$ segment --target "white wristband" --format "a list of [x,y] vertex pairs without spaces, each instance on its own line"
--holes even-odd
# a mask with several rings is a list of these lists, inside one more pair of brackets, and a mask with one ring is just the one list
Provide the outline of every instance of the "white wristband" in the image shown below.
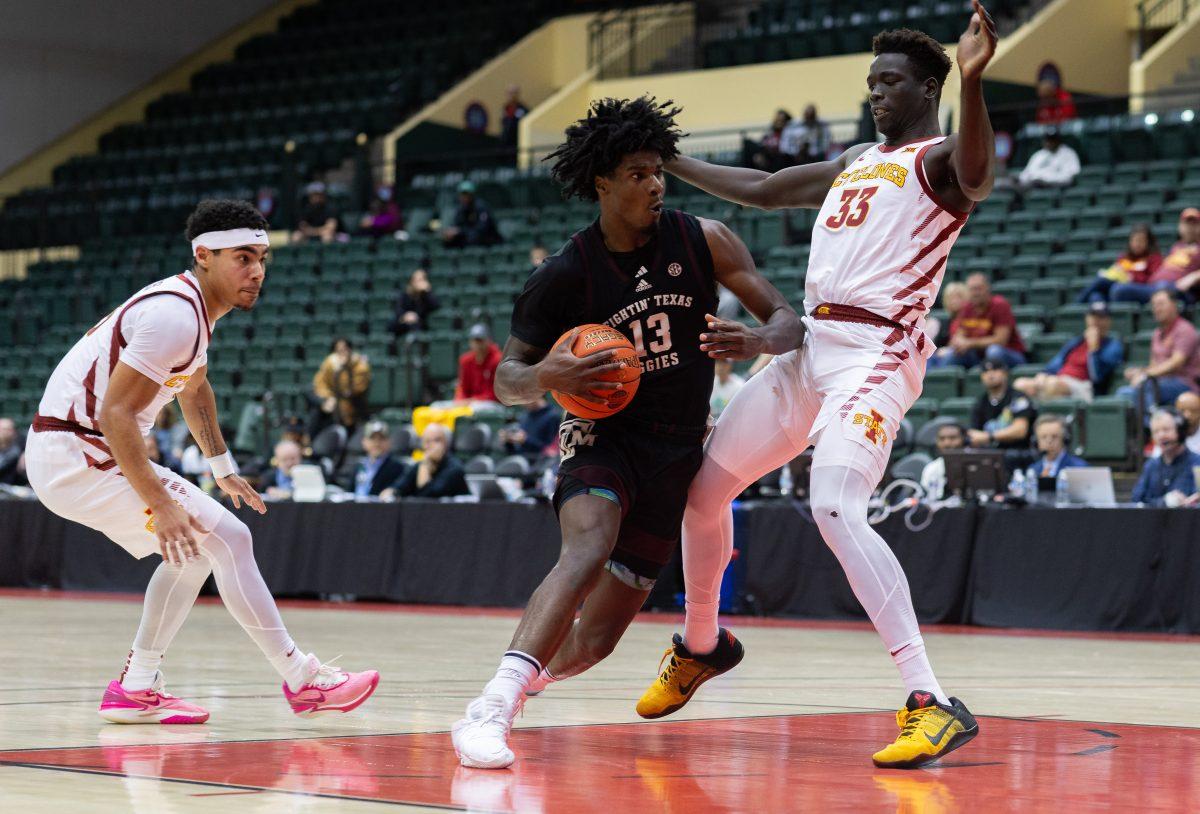
[[210,466],[214,478],[220,479],[236,473],[237,469],[233,457],[229,451],[224,452],[226,453],[212,457],[205,458]]

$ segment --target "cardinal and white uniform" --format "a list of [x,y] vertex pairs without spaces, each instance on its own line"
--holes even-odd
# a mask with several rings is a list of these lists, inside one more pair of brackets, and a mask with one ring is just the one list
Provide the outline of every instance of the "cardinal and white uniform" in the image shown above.
[[[109,379],[120,361],[161,385],[156,396],[136,417],[143,436],[148,435],[161,408],[184,388],[196,370],[206,365],[212,325],[197,281],[189,271],[145,286],[82,337],[63,358],[50,377],[27,441],[26,460],[29,481],[41,502],[58,515],[103,532],[137,559],[160,551],[148,508],[123,476],[99,430],[98,419],[108,391]],[[225,509],[197,487],[162,466],[151,464],[174,499],[206,529],[213,529]]]
[[803,347],[778,357],[734,397],[717,423],[706,453],[725,470],[751,481],[789,460],[816,442],[814,466],[826,464],[852,467],[877,483],[882,477],[901,418],[921,393],[926,361],[935,348],[924,330],[925,317],[936,298],[950,250],[968,217],[939,200],[925,176],[923,162],[926,152],[945,138],[940,136],[896,147],[877,145],[865,151],[833,182],[816,220],[806,281],[805,316],[807,335]]

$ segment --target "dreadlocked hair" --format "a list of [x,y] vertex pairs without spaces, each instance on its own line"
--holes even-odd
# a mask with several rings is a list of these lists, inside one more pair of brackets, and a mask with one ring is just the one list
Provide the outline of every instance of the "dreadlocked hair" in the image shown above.
[[944,85],[951,68],[952,62],[941,44],[925,33],[905,28],[885,31],[876,35],[873,40],[873,52],[876,56],[886,53],[896,53],[905,55],[915,68],[920,79],[934,78],[940,86]]
[[599,196],[595,188],[595,177],[611,176],[626,155],[642,151],[653,151],[666,162],[680,155],[676,144],[684,134],[677,127],[674,117],[682,111],[670,100],[659,103],[655,97],[644,96],[632,100],[607,98],[593,102],[587,116],[567,128],[565,142],[545,159],[556,160],[551,175],[563,188],[564,198],[576,197],[596,202]]

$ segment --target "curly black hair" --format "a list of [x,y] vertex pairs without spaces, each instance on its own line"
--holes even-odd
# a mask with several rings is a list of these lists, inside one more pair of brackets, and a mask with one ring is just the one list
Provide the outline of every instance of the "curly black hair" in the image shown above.
[[659,103],[654,97],[643,96],[633,100],[608,98],[592,102],[586,118],[577,121],[566,130],[566,141],[544,160],[557,160],[552,169],[552,177],[562,185],[565,198],[577,197],[584,200],[596,201],[599,197],[595,187],[595,178],[611,176],[626,155],[647,150],[658,153],[665,162],[678,156],[677,142],[684,134],[678,129],[674,118],[682,111],[670,100]]
[[874,37],[872,46],[874,55],[889,53],[896,53],[905,55],[915,68],[919,79],[924,80],[931,77],[937,81],[940,88],[945,82],[952,66],[952,62],[942,45],[928,35],[922,32],[905,28],[881,32]]
[[245,201],[230,199],[209,199],[201,201],[187,219],[185,230],[185,237],[189,242],[201,234],[212,231],[220,231],[243,228],[266,231],[269,227],[266,218],[251,204]]

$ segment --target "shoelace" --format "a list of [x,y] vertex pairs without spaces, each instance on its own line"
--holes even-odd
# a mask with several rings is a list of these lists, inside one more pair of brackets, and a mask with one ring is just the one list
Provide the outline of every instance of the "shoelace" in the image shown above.
[[[506,715],[504,702],[499,696],[489,695],[477,699],[484,708],[483,714],[475,719],[481,727],[493,723],[501,725],[506,732],[511,730],[512,722],[518,715],[522,715],[525,701],[523,697],[517,700],[511,719]],[[470,707],[467,714],[472,715]],[[474,701],[471,706],[476,706]]]
[[[669,684],[673,677],[675,672],[680,666],[678,660],[675,656],[674,652],[674,648],[668,648],[660,660],[659,669],[661,670],[660,681],[665,684]],[[663,663],[670,659],[666,669],[662,669]]]
[[333,665],[335,662],[343,656],[340,654],[328,662],[319,665],[316,673],[309,683],[320,689],[326,689],[338,683],[343,679],[339,678],[346,673]]
[[924,716],[934,709],[932,706],[910,711],[903,726],[901,727],[900,738],[911,737],[915,737],[915,733]]

